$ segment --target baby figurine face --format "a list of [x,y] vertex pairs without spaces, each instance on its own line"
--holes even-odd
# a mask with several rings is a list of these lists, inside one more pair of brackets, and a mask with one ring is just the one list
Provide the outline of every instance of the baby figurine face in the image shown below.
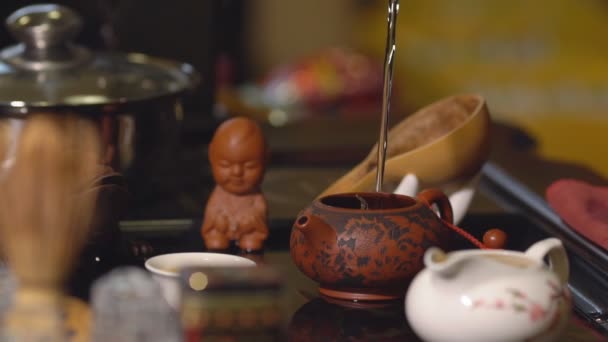
[[254,121],[244,118],[235,118],[226,121],[217,129],[209,148],[209,157],[214,178],[217,184],[228,192],[238,195],[242,195],[258,191],[265,171],[266,151],[265,141],[260,128]]

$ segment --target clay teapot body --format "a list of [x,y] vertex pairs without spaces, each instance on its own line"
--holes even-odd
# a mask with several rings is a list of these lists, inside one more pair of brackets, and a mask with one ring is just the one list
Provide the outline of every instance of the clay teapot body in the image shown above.
[[[426,268],[417,275],[409,287],[405,302],[406,316],[411,326],[418,336],[427,341],[549,341],[558,337],[569,318],[571,301],[567,287],[569,268],[566,252],[558,238],[550,238],[536,243],[524,253],[504,250],[467,250],[445,253],[436,248],[431,248],[425,253],[424,260]],[[546,256],[549,260],[549,267],[542,261]]]
[[[447,247],[450,229],[443,220],[452,223],[452,212],[448,198],[440,190],[430,189],[418,193],[418,199],[402,195],[383,193],[351,193],[331,195],[319,198],[308,207],[301,211],[292,229],[290,244],[291,256],[298,268],[310,278],[320,283],[320,294],[330,297],[351,300],[388,300],[402,297],[410,281],[423,267],[422,258],[426,249],[432,246]],[[434,203],[439,207],[440,218],[435,214],[431,208]]]

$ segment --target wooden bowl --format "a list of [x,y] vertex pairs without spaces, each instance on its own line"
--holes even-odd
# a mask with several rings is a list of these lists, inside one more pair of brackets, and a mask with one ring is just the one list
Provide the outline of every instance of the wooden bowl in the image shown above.
[[[472,94],[465,94],[447,97],[425,107],[404,119],[389,130],[385,169],[384,184],[396,184],[408,173],[415,174],[425,187],[434,187],[452,184],[465,183],[477,174],[489,156],[490,148],[490,116],[483,96]],[[376,177],[377,143],[365,159],[350,171],[327,188],[319,197],[337,193],[370,191],[374,189]]]

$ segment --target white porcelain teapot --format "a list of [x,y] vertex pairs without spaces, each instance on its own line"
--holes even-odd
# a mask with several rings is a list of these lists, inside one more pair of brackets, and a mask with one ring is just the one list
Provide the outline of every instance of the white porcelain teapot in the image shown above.
[[[484,341],[552,341],[558,336],[570,317],[571,300],[567,285],[569,266],[566,252],[560,240],[549,238],[536,243],[524,252],[501,250],[465,250],[446,253],[435,247],[429,248],[424,256],[425,269],[418,273],[409,287],[405,301],[406,317],[415,333],[426,341]],[[543,261],[546,257],[548,265]]]

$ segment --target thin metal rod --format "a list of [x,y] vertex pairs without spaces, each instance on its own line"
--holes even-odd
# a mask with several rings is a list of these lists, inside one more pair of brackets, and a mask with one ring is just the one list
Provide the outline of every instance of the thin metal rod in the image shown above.
[[399,0],[389,0],[388,13],[388,29],[385,55],[384,68],[383,94],[382,111],[380,130],[378,145],[377,167],[376,184],[376,192],[382,191],[386,154],[388,134],[388,120],[390,109],[390,104],[392,85],[394,58],[396,45],[395,41],[396,33],[396,24],[399,7]]

